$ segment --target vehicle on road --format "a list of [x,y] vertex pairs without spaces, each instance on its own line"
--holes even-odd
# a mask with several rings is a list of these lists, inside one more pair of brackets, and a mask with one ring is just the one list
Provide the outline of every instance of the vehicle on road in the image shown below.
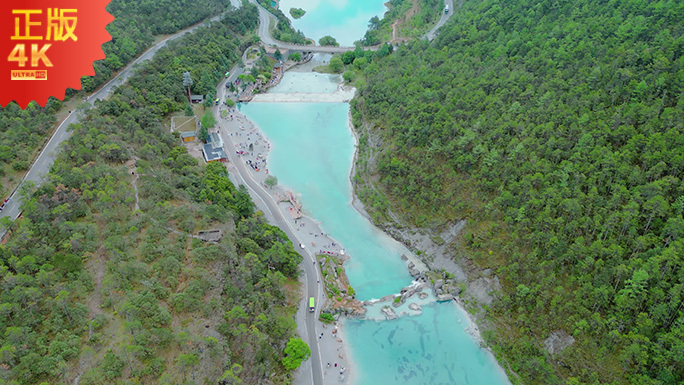
[[449,6],[447,5],[446,4],[444,12],[445,14],[449,12]]
[[215,105],[219,105],[220,100],[221,99],[217,98],[215,100]]
[[309,312],[314,312],[315,310],[315,302],[314,297],[310,297],[309,300]]

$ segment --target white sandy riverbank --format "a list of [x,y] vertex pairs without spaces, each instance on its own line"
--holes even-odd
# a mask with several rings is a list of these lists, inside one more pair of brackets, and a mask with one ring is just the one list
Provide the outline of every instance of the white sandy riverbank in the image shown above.
[[[259,164],[259,171],[253,168],[247,169],[253,179],[263,186],[269,171],[269,160],[270,144],[264,133],[251,121],[235,109],[229,109],[228,118],[218,120],[219,131],[224,139],[224,147],[226,151],[242,152],[240,159],[246,163],[250,161],[255,164]],[[324,375],[324,383],[329,384],[350,384],[349,379],[353,369],[352,361],[348,358],[348,349],[341,323],[337,325],[326,325],[316,320],[316,335],[322,335],[318,341]],[[329,236],[321,227],[320,223],[304,213],[300,218],[296,219],[292,216],[292,205],[288,202],[279,202],[278,207],[284,217],[292,221],[291,225],[297,232],[297,238],[308,248],[313,248],[316,252],[321,251],[340,253],[344,248],[339,242]],[[299,385],[310,384],[311,380],[309,361],[296,373],[295,384]],[[303,336],[307,336],[305,322],[306,312],[303,305],[297,315],[298,333]],[[264,188],[274,200],[278,201],[280,197],[286,197],[287,188],[279,185],[272,188]],[[257,198],[254,203],[265,213],[269,213]],[[234,165],[229,164],[227,168],[233,172]],[[323,299],[320,308],[325,308],[325,299]],[[336,327],[338,332],[332,334]],[[293,240],[297,248],[297,240]],[[326,367],[329,361],[331,367]],[[342,375],[339,371],[344,368]],[[273,218],[266,218],[273,222]]]

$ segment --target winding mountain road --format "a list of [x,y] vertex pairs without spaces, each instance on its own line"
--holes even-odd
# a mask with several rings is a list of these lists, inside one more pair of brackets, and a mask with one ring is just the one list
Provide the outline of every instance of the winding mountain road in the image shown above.
[[[444,0],[445,10],[448,6],[449,12],[442,12],[441,18],[436,24],[424,37],[426,40],[431,41],[437,36],[437,32],[440,27],[444,25],[453,14],[454,13],[453,0]],[[461,0],[459,4],[459,9],[462,5],[463,1]]]
[[[259,25],[258,34],[263,43],[274,46],[281,50],[288,50],[309,52],[322,53],[328,53],[332,54],[339,53],[344,53],[348,51],[352,51],[356,49],[356,47],[324,46],[305,45],[301,44],[287,43],[276,40],[271,36],[269,31],[271,20],[275,23],[277,22],[277,18],[263,7],[255,0],[249,0],[252,4],[256,5],[259,11]],[[379,47],[363,47],[367,50],[377,50]]]
[[[60,148],[61,143],[68,139],[71,135],[71,131],[68,131],[68,125],[78,123],[81,117],[79,111],[74,110],[65,118],[57,128],[48,142],[37,157],[19,185],[11,195],[0,213],[0,218],[7,217],[14,221],[21,213],[21,199],[17,193],[24,184],[32,182],[40,186],[44,177],[49,171]],[[151,59],[161,48],[165,47],[168,43],[196,30],[200,27],[221,19],[222,15],[218,15],[179,32],[163,40],[150,48],[135,60],[125,67],[122,71],[103,86],[87,98],[87,102],[92,106],[97,99],[104,99],[111,94],[111,88],[121,85],[133,75],[138,64]],[[0,229],[0,239],[6,234],[6,229]]]

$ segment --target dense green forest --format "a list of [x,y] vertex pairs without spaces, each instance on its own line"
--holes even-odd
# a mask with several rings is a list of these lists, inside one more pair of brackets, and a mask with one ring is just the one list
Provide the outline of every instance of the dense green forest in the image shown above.
[[[106,27],[113,39],[102,46],[107,59],[94,62],[95,76],[82,78],[82,89],[86,92],[92,92],[107,81],[113,74],[138,56],[153,44],[156,34],[172,33],[192,25],[212,15],[220,13],[229,6],[230,0],[172,1],[148,1],[112,0],[106,9],[116,18]],[[60,100],[51,97],[44,109],[34,103],[23,111],[14,103],[0,109],[0,198],[5,199],[17,182],[21,173],[28,169],[38,148],[44,144],[47,134],[56,122],[55,114],[64,103]],[[71,89],[66,92],[67,100],[77,92]]]
[[[389,221],[388,207],[397,216],[421,228],[438,229],[465,217],[467,226],[457,239],[448,239],[452,252],[467,265],[493,269],[504,287],[492,307],[482,306],[492,329],[484,335],[514,379],[526,384],[680,384],[684,382],[684,89],[684,1],[602,1],[474,0],[463,3],[432,44],[417,40],[366,66],[360,95],[352,105],[363,157],[358,163],[357,190],[377,221]],[[573,336],[575,343],[555,356],[545,350],[543,341],[558,330]]]
[[375,16],[369,20],[368,29],[363,38],[358,43],[367,46],[372,46],[391,41],[393,37],[392,23],[398,22],[397,31],[398,35],[397,38],[418,38],[430,30],[440,17],[444,4],[442,0],[391,0],[385,3],[388,8],[382,19]]
[[[182,110],[187,102],[181,74],[190,70],[197,87],[211,87],[247,46],[243,32],[253,31],[257,23],[256,7],[247,5],[219,22],[168,45],[106,101],[98,101],[74,130],[42,186],[25,190],[23,217],[11,225],[11,234],[0,251],[0,384],[72,384],[77,376],[80,384],[189,384],[288,383],[291,371],[306,345],[294,336],[294,314],[298,293],[297,268],[300,258],[282,231],[267,224],[255,209],[244,187],[235,188],[220,162],[201,167],[162,123],[166,113]],[[204,242],[194,236],[202,229],[221,229],[224,237],[218,243]]]
[[115,18],[107,27],[113,39],[103,45],[103,50],[106,55],[106,59],[95,62],[95,69],[96,75],[92,77],[84,77],[82,81],[82,89],[88,92],[93,91],[107,80],[114,73],[150,47],[157,35],[171,34],[188,27],[209,17],[219,14],[230,7],[230,0],[112,0],[106,8]]

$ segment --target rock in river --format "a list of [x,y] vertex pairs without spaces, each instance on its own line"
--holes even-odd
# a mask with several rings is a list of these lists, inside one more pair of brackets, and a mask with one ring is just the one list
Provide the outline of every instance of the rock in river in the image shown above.
[[416,279],[421,275],[420,271],[414,268],[410,268],[409,271],[410,275],[414,278]]
[[443,294],[437,296],[437,302],[443,302],[450,301],[454,299],[454,296],[450,294]]
[[384,306],[381,310],[383,314],[385,314],[386,317],[388,321],[389,320],[397,319],[397,316],[394,310],[391,308],[387,306]]

